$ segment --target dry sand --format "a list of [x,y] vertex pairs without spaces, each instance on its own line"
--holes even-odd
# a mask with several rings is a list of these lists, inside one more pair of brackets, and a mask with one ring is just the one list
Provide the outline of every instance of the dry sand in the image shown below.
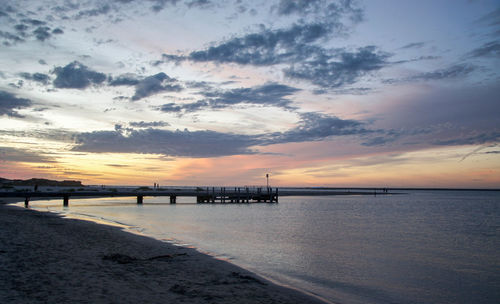
[[276,285],[230,263],[212,258],[193,249],[174,246],[154,239],[125,232],[118,228],[80,220],[66,219],[54,214],[3,205],[8,199],[0,199],[0,303],[269,303],[324,303],[316,299],[297,291]]

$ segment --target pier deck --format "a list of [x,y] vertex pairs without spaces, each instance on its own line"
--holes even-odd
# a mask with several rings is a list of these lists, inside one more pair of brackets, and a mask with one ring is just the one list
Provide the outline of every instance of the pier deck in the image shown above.
[[200,204],[219,203],[219,204],[238,203],[278,203],[279,196],[310,196],[333,195],[366,195],[391,194],[385,189],[373,189],[373,191],[327,190],[280,190],[276,188],[235,187],[237,188],[216,187],[198,188],[189,189],[132,189],[126,188],[118,190],[113,188],[107,189],[92,190],[82,189],[77,191],[74,189],[68,189],[53,191],[0,191],[0,197],[20,197],[25,199],[25,206],[28,207],[31,198],[62,198],[64,206],[69,206],[69,198],[131,197],[137,197],[137,204],[143,204],[145,197],[152,197],[169,196],[171,205],[177,203],[177,197],[196,197],[196,202]]

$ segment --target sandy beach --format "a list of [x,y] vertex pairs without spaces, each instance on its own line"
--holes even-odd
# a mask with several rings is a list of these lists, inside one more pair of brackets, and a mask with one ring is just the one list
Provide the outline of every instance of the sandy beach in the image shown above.
[[7,303],[324,303],[319,300],[292,289],[279,286],[272,283],[230,263],[216,259],[190,248],[179,247],[150,238],[125,232],[119,228],[81,220],[68,219],[46,212],[41,212],[5,205],[5,203],[20,200],[2,198],[0,204],[0,303]]

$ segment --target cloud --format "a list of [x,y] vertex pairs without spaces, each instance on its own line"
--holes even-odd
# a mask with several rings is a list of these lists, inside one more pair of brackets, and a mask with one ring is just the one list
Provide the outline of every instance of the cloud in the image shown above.
[[110,86],[134,86],[138,84],[139,84],[140,80],[136,75],[132,74],[125,74],[121,75],[116,78],[109,77],[108,82]]
[[50,30],[51,30],[50,27],[45,26],[41,26],[39,27],[33,31],[33,33],[37,39],[37,40],[41,41],[45,41],[47,39],[51,37]]
[[63,67],[56,67],[53,72],[56,76],[56,78],[53,82],[54,87],[59,88],[67,88],[84,89],[92,85],[102,84],[106,80],[106,76],[105,74],[90,70],[88,67],[82,64],[77,61],[75,61]]
[[410,149],[432,147],[436,145],[446,145],[450,146],[459,145],[472,145],[498,142],[500,131],[500,104],[497,99],[500,94],[500,85],[490,85],[439,88],[434,87],[419,91],[387,101],[386,104],[382,103],[373,109],[374,116],[365,118],[374,122],[370,125],[375,131],[372,136],[366,136],[362,145],[367,146],[383,146],[391,142],[392,149]]
[[410,43],[400,48],[403,49],[411,49],[411,48],[415,49],[419,49],[423,47],[427,43],[423,42],[416,42],[414,43]]
[[282,16],[286,16],[294,14],[304,17],[311,15],[316,19],[323,19],[330,22],[337,22],[343,16],[348,16],[348,18],[355,22],[359,22],[363,19],[364,11],[357,6],[357,1],[353,1],[349,0],[345,1],[339,1],[335,2],[319,0],[280,0],[276,6],[273,6],[273,10],[276,10],[277,14]]
[[121,128],[117,128],[113,131],[96,131],[88,133],[81,133],[75,136],[75,145],[72,151],[93,152],[136,153],[162,154],[166,156],[187,157],[215,157],[233,155],[254,154],[261,153],[253,147],[295,142],[302,142],[322,140],[334,136],[363,135],[372,132],[363,128],[363,123],[353,120],[344,120],[336,117],[318,113],[303,113],[299,115],[301,119],[296,127],[284,132],[279,132],[268,134],[247,135],[230,133],[224,133],[206,130],[202,131],[177,130],[173,131],[149,128],[137,130],[130,129],[125,131]]
[[160,121],[147,122],[143,121],[138,121],[140,122],[129,122],[129,125],[132,127],[144,128],[157,127],[163,127],[170,126],[170,124],[168,122]]
[[193,52],[186,56],[163,54],[163,60],[178,62],[184,60],[197,62],[232,63],[243,65],[268,66],[282,64],[289,65],[283,69],[285,76],[292,79],[305,80],[323,88],[337,88],[354,83],[362,76],[385,67],[390,54],[383,52],[372,46],[361,47],[353,51],[342,48],[336,49],[326,49],[316,44],[329,36],[338,28],[327,23],[309,23],[307,24],[295,24],[288,28],[275,30],[265,29],[257,33],[248,34],[240,37],[236,37],[212,46],[207,49]]
[[178,84],[174,84],[177,80],[169,77],[169,76],[162,72],[155,75],[149,76],[137,83],[134,96],[132,96],[131,100],[136,101],[141,99],[158,93],[165,92],[178,92],[183,90],[183,87]]
[[291,100],[284,98],[291,95],[301,90],[296,88],[281,84],[275,83],[268,83],[263,85],[250,88],[241,88],[219,91],[211,91],[199,92],[206,97],[205,101],[213,108],[221,108],[242,103],[290,108]]
[[0,90],[0,115],[6,115],[12,117],[22,118],[23,116],[19,114],[16,110],[28,107],[32,105],[33,103],[31,100],[23,98],[18,98],[14,95],[8,92]]
[[74,141],[74,137],[79,133],[73,131],[69,131],[64,129],[36,129],[27,131],[11,130],[0,130],[0,135],[17,137],[26,138],[31,138],[46,139],[51,141],[66,142],[70,143]]
[[6,46],[8,46],[12,44],[10,43],[15,43],[24,42],[25,40],[20,36],[13,34],[9,32],[0,31],[0,38],[3,38],[4,40],[3,44]]
[[213,3],[209,0],[192,0],[185,3],[187,7],[192,8],[196,7],[199,8],[203,8],[212,7],[213,5]]
[[206,108],[215,109],[220,109],[242,104],[247,104],[265,106],[274,106],[290,110],[295,108],[291,106],[292,101],[286,98],[301,90],[296,88],[276,83],[266,83],[266,84],[249,88],[240,88],[225,90],[214,90],[208,86],[201,86],[205,90],[197,92],[206,98],[192,103],[182,103],[184,104],[172,103],[165,104],[159,109],[164,112],[176,113],[185,112],[185,113],[198,111]]
[[28,80],[38,82],[45,85],[49,84],[50,79],[48,75],[41,73],[33,73],[33,74],[22,72],[24,73],[20,73],[19,75],[26,80]]
[[205,101],[196,101],[198,102],[181,104],[171,103],[165,104],[160,107],[161,112],[174,113],[179,113],[184,112],[186,113],[195,112],[209,107],[209,103]]
[[9,147],[0,147],[0,161],[17,162],[40,163],[56,162],[53,158],[43,155],[43,153],[39,153],[34,151],[24,149],[20,149]]
[[[332,30],[330,26],[325,24],[310,24],[298,25],[296,24],[287,29],[271,30],[267,29],[258,33],[248,34],[242,37],[236,37],[202,51],[197,51],[190,53],[187,59],[198,62],[203,62],[208,61],[220,63],[230,63],[258,65],[270,65],[301,60],[308,57],[308,49],[307,44],[315,41],[328,35]],[[176,57],[170,57],[172,60]]]
[[458,64],[450,67],[416,75],[411,77],[410,80],[437,80],[453,78],[462,77],[468,75],[476,69],[474,66],[467,64]]
[[485,57],[500,58],[500,42],[496,41],[491,42],[483,44],[481,47],[475,49],[468,53],[468,56],[477,58],[481,57]]
[[473,72],[477,69],[476,66],[469,64],[457,64],[446,68],[418,74],[404,78],[400,79],[387,79],[382,82],[390,84],[408,82],[421,81],[427,81],[440,80],[453,79],[457,78],[464,77]]
[[302,142],[322,140],[334,136],[359,135],[370,133],[372,131],[365,129],[363,123],[355,120],[346,120],[333,116],[312,112],[300,113],[300,119],[298,126],[290,130],[280,133],[274,133],[267,137],[263,142],[265,145],[271,144],[297,142]]
[[477,135],[466,137],[457,138],[444,140],[438,140],[433,143],[439,145],[453,145],[451,146],[460,145],[476,145],[495,142],[500,142],[500,132],[496,131],[491,132],[487,132],[481,133]]
[[148,129],[134,130],[126,135],[116,131],[97,131],[89,133],[81,133],[76,138],[76,144],[72,151],[97,152],[138,153],[161,154],[171,156],[198,157],[215,157],[231,155],[248,154],[257,153],[249,148],[258,142],[253,136],[241,135],[211,131],[190,131],[186,130],[182,131],[178,130],[174,131],[154,129]]
[[387,60],[390,56],[390,54],[379,51],[373,46],[367,46],[358,49],[352,52],[343,49],[335,50],[333,54],[321,53],[315,58],[292,66],[284,69],[285,76],[295,79],[307,80],[316,85],[325,88],[338,88],[355,83],[363,76],[371,72],[381,69],[389,64]]

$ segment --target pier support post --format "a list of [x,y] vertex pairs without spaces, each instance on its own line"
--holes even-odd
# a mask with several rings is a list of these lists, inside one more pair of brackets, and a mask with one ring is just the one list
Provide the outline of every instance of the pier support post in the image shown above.
[[137,204],[143,204],[143,196],[139,195],[137,197]]
[[63,205],[64,207],[68,207],[69,205],[69,195],[64,195],[63,198]]
[[26,197],[25,200],[25,205],[24,203],[26,209],[27,208],[29,207],[29,197]]
[[170,198],[170,204],[176,204],[176,196],[175,195],[171,195]]

